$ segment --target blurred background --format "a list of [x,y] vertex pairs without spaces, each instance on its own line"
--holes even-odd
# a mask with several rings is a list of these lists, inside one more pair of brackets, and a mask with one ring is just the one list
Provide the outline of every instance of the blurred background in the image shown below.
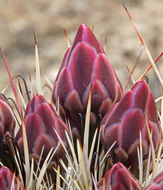
[[[120,0],[37,0],[0,0],[0,46],[4,51],[8,64],[13,75],[20,74],[26,77],[29,73],[34,72],[34,45],[33,32],[36,33],[39,49],[39,55],[41,67],[52,82],[54,81],[56,74],[65,52],[67,50],[67,46],[64,34],[64,29],[66,29],[70,42],[72,43],[76,32],[80,24],[84,23],[92,28],[94,25],[94,33],[103,46],[107,36],[107,49],[106,53],[108,58],[122,82],[123,86],[125,86],[128,76],[126,64],[131,70],[139,53],[141,47],[140,42],[122,5]],[[163,0],[124,0],[124,1],[130,12],[150,51],[153,58],[157,58],[163,49]],[[0,55],[0,92],[9,80],[3,61]],[[145,53],[143,53],[134,75],[136,79],[150,63]],[[153,84],[152,88],[156,88],[159,83],[153,71],[151,70],[148,75],[150,84]],[[163,58],[158,63],[158,67],[163,70]],[[157,98],[157,93],[155,95]]]

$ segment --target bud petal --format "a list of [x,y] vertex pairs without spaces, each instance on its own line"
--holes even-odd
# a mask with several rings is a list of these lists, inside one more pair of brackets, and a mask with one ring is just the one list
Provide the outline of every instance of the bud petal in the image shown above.
[[[3,190],[9,190],[11,189],[11,185],[13,180],[13,175],[12,173],[7,167],[3,166],[0,168],[0,189]],[[20,184],[19,178],[18,180],[15,176],[14,184],[13,187],[14,185],[14,190],[23,190],[25,189],[22,184],[21,182]]]
[[[103,117],[108,110],[110,110],[114,103],[120,100],[122,93],[122,88],[120,83],[111,65],[107,59],[104,52],[102,47],[92,32],[87,26],[83,24],[79,28],[75,38],[72,46],[66,53],[59,72],[55,81],[54,86],[52,98],[53,102],[56,104],[58,97],[60,101],[61,114],[63,118],[69,120],[72,128],[75,133],[82,137],[82,134],[84,126],[83,126],[87,105],[90,88],[92,88],[92,95],[91,124],[94,126],[97,122],[97,118]],[[81,117],[78,116],[81,115]]]
[[114,162],[120,161],[128,166],[136,167],[138,163],[137,147],[139,147],[140,139],[140,132],[142,139],[143,157],[144,161],[146,158],[147,160],[150,143],[147,131],[146,118],[148,123],[150,130],[152,134],[152,138],[155,150],[156,152],[161,141],[161,129],[158,122],[157,115],[156,107],[153,96],[150,91],[148,86],[145,81],[139,81],[126,93],[119,103],[114,106],[111,111],[107,113],[105,117],[101,123],[101,138],[105,151],[106,152],[115,141],[116,143],[111,151],[111,155]]
[[118,163],[117,163],[106,173],[102,179],[98,182],[97,187],[98,190],[109,190],[107,189],[116,190],[132,190],[130,189],[137,190],[141,190],[141,187],[137,181],[134,177],[128,170],[127,168],[122,165],[124,164]]
[[[29,150],[29,153],[37,159],[40,155],[41,151],[44,145],[43,159],[45,159],[48,153],[52,147],[56,148],[56,147],[59,142],[59,140],[56,134],[57,131],[57,133],[63,141],[64,145],[68,148],[68,145],[66,136],[65,131],[69,134],[68,126],[59,118],[53,109],[50,104],[47,103],[45,99],[41,96],[39,95],[35,95],[31,101],[28,104],[25,115],[24,122],[26,130],[27,137]],[[64,150],[62,146],[59,146],[57,152],[54,156],[55,161],[60,158],[65,159]],[[23,148],[23,142],[22,129],[20,129],[18,133],[16,138],[19,146],[22,150]]]
[[158,176],[154,178],[150,184],[144,189],[146,190],[162,190],[163,188],[163,172],[161,172]]
[[104,53],[104,51],[101,45],[96,38],[93,33],[89,28],[89,27],[84,24],[81,24],[79,28],[73,43],[72,48],[73,49],[77,44],[81,42],[85,42],[89,44],[96,49],[97,53]]
[[12,111],[4,97],[0,94],[0,139],[3,139],[5,137],[6,133],[9,133],[12,137],[14,134],[15,124],[15,120],[13,116]]

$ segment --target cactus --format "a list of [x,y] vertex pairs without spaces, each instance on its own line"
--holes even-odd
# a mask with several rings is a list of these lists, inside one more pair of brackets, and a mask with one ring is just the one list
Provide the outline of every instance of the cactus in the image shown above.
[[154,178],[150,184],[144,189],[146,190],[159,190],[163,189],[163,172],[161,172],[158,176]]
[[[24,120],[24,124],[26,129],[26,133],[28,141],[29,152],[31,156],[37,159],[39,158],[43,147],[44,147],[43,151],[42,158],[44,161],[48,153],[52,147],[56,148],[59,143],[58,134],[62,141],[66,144],[64,144],[67,149],[68,145],[65,133],[65,130],[69,135],[69,130],[67,126],[57,115],[51,105],[47,103],[43,96],[36,94],[28,104],[25,113]],[[58,162],[58,160],[62,158],[63,160],[67,160],[66,159],[64,155],[64,150],[61,144],[60,144],[54,157],[54,160]],[[16,138],[16,140],[20,148],[23,150],[23,140],[22,127],[21,127],[18,132]]]
[[12,111],[6,100],[2,95],[1,93],[0,95],[0,139],[2,139],[7,135],[15,136],[14,135],[15,125],[15,121],[14,117],[12,113]]
[[155,151],[157,151],[161,140],[161,129],[159,125],[158,120],[157,111],[154,99],[152,95],[146,82],[142,80],[137,82],[123,97],[120,102],[116,103],[110,112],[106,114],[102,122],[101,127],[101,139],[106,152],[112,144],[116,141],[115,145],[111,152],[111,156],[114,162],[119,161],[123,163],[128,167],[133,167],[137,169],[138,161],[137,151],[137,147],[139,147],[140,141],[140,134],[141,138],[143,150],[143,160],[147,160],[150,144],[147,129],[147,123],[152,134],[152,138],[154,146]]
[[19,179],[13,175],[13,173],[6,167],[4,166],[0,168],[0,189],[5,190],[11,190],[9,189],[18,190],[23,190],[25,189]]
[[106,190],[110,189],[115,190],[121,189],[122,190],[132,190],[130,189],[136,190],[140,190],[142,189],[136,178],[134,178],[134,177],[123,164],[118,162],[105,174],[103,178],[101,178],[99,182],[97,184],[97,189],[100,190]]
[[[4,96],[0,94],[0,189],[65,189],[70,190],[75,189],[82,190],[131,189],[135,190],[146,189],[162,189],[162,149],[163,145],[162,126],[163,107],[158,112],[153,95],[144,79],[144,75],[153,67],[157,75],[162,86],[163,84],[161,76],[153,61],[149,52],[144,42],[135,25],[134,26],[141,42],[151,62],[151,66],[143,73],[136,83],[130,71],[130,79],[133,79],[133,87],[126,92],[123,88],[113,68],[108,59],[102,46],[88,26],[82,24],[79,28],[72,44],[66,52],[56,79],[54,85],[47,80],[51,90],[50,95],[52,101],[48,102],[42,89],[42,85],[36,37],[34,35],[35,41],[36,71],[36,92],[33,91],[33,87],[24,78],[19,76],[13,80],[4,55],[1,48],[0,50],[8,72],[15,99],[12,109]],[[123,5],[134,25],[134,23],[125,5]],[[156,101],[162,100],[162,96]],[[23,83],[19,82],[21,77]],[[25,89],[26,93],[21,90]]]
[[61,107],[62,115],[67,118],[70,122],[74,132],[78,136],[83,138],[83,133],[84,129],[81,123],[81,119],[80,114],[84,118],[88,100],[88,95],[91,87],[92,89],[92,102],[91,119],[91,123],[95,124],[100,114],[102,118],[108,110],[112,107],[113,103],[117,102],[121,98],[122,92],[122,88],[118,78],[114,70],[108,60],[106,56],[102,47],[95,37],[91,30],[86,25],[82,24],[79,28],[71,48],[68,49],[63,60],[62,64],[54,85],[52,98],[54,103],[56,104],[58,99]]

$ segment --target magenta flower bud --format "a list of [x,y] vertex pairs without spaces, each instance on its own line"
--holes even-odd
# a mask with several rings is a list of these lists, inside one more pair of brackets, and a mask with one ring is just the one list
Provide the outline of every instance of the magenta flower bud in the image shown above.
[[158,176],[154,178],[150,184],[144,189],[146,190],[162,190],[163,188],[163,172],[161,172]]
[[[59,140],[57,134],[56,136],[56,132],[59,135],[63,142],[66,148],[68,148],[68,145],[66,136],[65,131],[69,134],[68,126],[63,122],[55,112],[51,105],[47,103],[43,96],[37,95],[35,95],[32,100],[28,103],[25,114],[24,122],[26,130],[28,144],[29,152],[31,155],[37,159],[40,155],[43,147],[44,147],[43,156],[42,155],[43,160],[45,159],[49,152],[52,147],[56,148],[60,140]],[[54,160],[57,161],[61,158],[64,160],[65,159],[64,150],[61,144],[60,144],[55,155],[54,156]],[[23,149],[23,141],[22,130],[21,128],[18,132],[16,139],[17,139],[17,142],[21,149]]]
[[136,179],[123,164],[118,162],[118,163],[113,166],[104,176],[97,184],[97,189],[100,190],[110,190],[108,189],[115,190],[140,190],[142,189],[140,185],[137,181]]
[[14,134],[15,124],[15,120],[13,116],[12,111],[4,97],[0,94],[0,139],[4,139],[5,135],[9,134],[9,135],[13,136]]
[[158,120],[157,112],[155,102],[151,92],[148,86],[145,81],[139,81],[126,93],[119,103],[115,104],[109,113],[107,113],[101,124],[101,138],[105,151],[106,152],[111,146],[115,141],[116,143],[111,151],[111,155],[114,162],[120,161],[128,166],[133,166],[138,167],[138,162],[137,147],[139,147],[140,137],[141,132],[142,141],[143,155],[143,160],[147,159],[150,145],[146,122],[147,121],[150,131],[152,134],[152,139],[154,146],[155,150],[157,150],[161,140],[161,129],[159,125]]
[[[11,189],[11,185],[13,180],[13,176],[12,172],[6,167],[4,166],[0,168],[0,190],[9,190]],[[25,189],[22,184],[16,176],[14,182],[13,186],[14,188],[12,189],[17,190],[23,190]]]
[[79,28],[73,43],[72,47],[68,49],[63,60],[62,64],[54,85],[53,93],[52,98],[54,103],[56,104],[59,97],[59,101],[61,110],[61,114],[65,116],[70,120],[71,126],[77,128],[77,132],[82,131],[80,127],[80,122],[81,118],[80,116],[84,117],[87,105],[89,92],[92,85],[92,105],[91,122],[95,124],[99,115],[103,116],[112,106],[115,102],[119,101],[122,93],[121,85],[113,69],[106,56],[102,47],[90,29],[86,25],[82,24]]

